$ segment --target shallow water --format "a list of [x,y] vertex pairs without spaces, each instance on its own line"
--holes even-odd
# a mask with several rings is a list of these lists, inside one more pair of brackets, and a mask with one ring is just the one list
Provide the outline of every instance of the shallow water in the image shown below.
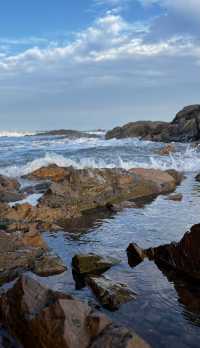
[[69,270],[63,275],[51,277],[47,280],[54,288],[70,292],[81,298],[86,298],[92,301],[96,301],[89,289],[76,290],[70,267],[71,259],[75,253],[84,252],[93,252],[118,257],[121,261],[120,265],[114,267],[106,273],[111,278],[126,283],[138,294],[137,299],[121,307],[118,311],[110,313],[106,311],[114,320],[133,328],[154,347],[169,347],[200,347],[200,287],[189,284],[172,273],[163,272],[152,262],[146,261],[134,268],[129,267],[126,253],[126,249],[130,242],[135,242],[144,248],[179,240],[190,226],[200,221],[200,184],[194,180],[195,175],[200,169],[200,153],[186,145],[177,144],[178,153],[172,156],[161,157],[155,154],[162,144],[141,141],[137,139],[115,140],[105,141],[103,135],[98,139],[85,139],[69,140],[62,137],[0,137],[0,173],[18,177],[42,166],[54,163],[64,166],[71,165],[78,167],[111,167],[120,166],[124,168],[138,167],[173,168],[186,171],[186,178],[176,191],[183,193],[183,202],[175,202],[167,200],[165,196],[161,196],[151,202],[142,205],[138,208],[125,209],[115,215],[106,216],[102,213],[88,218],[81,225],[77,224],[74,228],[68,228],[68,232],[46,233],[45,237],[49,244],[67,263]]

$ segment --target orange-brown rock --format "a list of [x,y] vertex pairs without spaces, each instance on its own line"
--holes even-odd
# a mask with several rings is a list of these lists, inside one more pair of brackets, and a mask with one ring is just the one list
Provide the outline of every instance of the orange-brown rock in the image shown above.
[[166,145],[158,151],[158,154],[162,156],[166,156],[176,152],[176,148],[174,144],[168,144]]
[[47,167],[43,167],[25,176],[27,179],[34,180],[50,180],[54,182],[58,182],[63,180],[64,179],[68,176],[68,169],[65,167],[60,167],[54,164],[52,164]]
[[132,331],[112,324],[111,320],[107,316],[92,309],[88,304],[74,298],[67,294],[56,292],[48,288],[29,275],[23,275],[12,288],[4,292],[1,297],[0,302],[0,319],[10,330],[12,334],[16,336],[23,345],[24,348],[61,348],[86,348],[90,347],[97,348],[149,348],[149,345]]

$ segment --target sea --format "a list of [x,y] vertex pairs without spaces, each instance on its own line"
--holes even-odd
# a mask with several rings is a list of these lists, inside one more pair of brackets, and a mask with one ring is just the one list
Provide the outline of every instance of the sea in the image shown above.
[[[153,200],[140,202],[136,207],[126,208],[119,212],[107,215],[103,214],[91,215],[82,224],[54,233],[46,231],[43,236],[51,248],[62,257],[68,267],[68,271],[60,275],[41,280],[57,290],[66,291],[80,298],[99,305],[91,291],[86,287],[81,289],[76,286],[71,271],[71,260],[74,254],[92,252],[112,256],[120,260],[120,264],[109,270],[105,275],[111,279],[125,283],[138,294],[136,300],[122,306],[117,311],[113,312],[103,309],[116,323],[124,325],[134,330],[155,348],[168,348],[169,346],[179,348],[200,348],[200,285],[191,283],[169,271],[159,269],[154,262],[146,261],[133,268],[129,265],[126,250],[130,242],[135,242],[145,248],[180,240],[184,234],[193,224],[200,223],[200,184],[195,179],[196,174],[200,172],[200,148],[187,144],[176,144],[176,153],[164,157],[157,154],[164,144],[136,139],[105,139],[105,131],[91,132],[95,137],[87,138],[69,139],[62,136],[38,136],[33,132],[0,132],[0,174],[17,178],[23,186],[22,176],[44,166],[55,164],[66,167],[71,166],[78,168],[122,168],[127,169],[139,167],[160,169],[164,170],[173,169],[184,172],[185,178],[176,191],[183,194],[183,199],[180,203],[168,200],[166,196],[160,196]],[[28,201],[36,205],[35,197],[29,196]]]

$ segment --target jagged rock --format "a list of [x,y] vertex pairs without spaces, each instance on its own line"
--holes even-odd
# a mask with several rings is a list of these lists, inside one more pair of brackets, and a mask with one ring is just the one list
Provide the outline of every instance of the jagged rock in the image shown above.
[[192,105],[186,107],[178,113],[174,119],[171,123],[143,121],[129,123],[121,127],[118,127],[106,133],[106,139],[116,138],[139,137],[143,139],[148,140],[163,142],[192,142],[200,140],[200,105]]
[[103,306],[111,310],[115,310],[119,308],[120,306],[121,305],[126,303],[136,298],[136,294],[131,290],[130,290],[126,284],[115,282],[107,278],[102,276],[103,277],[90,277],[87,279],[87,283],[93,291],[100,302]]
[[196,180],[196,181],[200,182],[200,173],[198,174],[197,174],[195,178]]
[[131,267],[133,267],[142,262],[146,256],[146,255],[143,249],[140,248],[136,243],[131,243],[127,249],[127,252],[130,257],[129,260],[130,261],[129,263]]
[[[200,224],[192,226],[190,232],[185,233],[183,237],[180,242],[175,242],[157,247],[144,250],[141,249],[141,253],[142,253],[151,260],[155,261],[157,265],[161,264],[163,268],[164,267],[171,268],[180,273],[192,279],[200,281],[200,228]],[[130,265],[132,256],[131,252],[133,249],[133,259],[135,255],[134,245],[130,244],[127,250],[129,258]]]
[[69,167],[69,169],[65,167],[60,167],[55,164],[52,164],[47,167],[44,167],[40,168],[32,173],[31,173],[23,177],[30,180],[50,180],[54,182],[58,182],[63,180],[69,176],[72,169],[72,167]]
[[167,197],[168,200],[175,201],[179,202],[182,201],[183,197],[184,196],[180,193],[174,193],[176,194],[172,194]]
[[172,144],[168,144],[166,145],[161,149],[158,151],[158,154],[162,156],[170,155],[171,154],[177,151],[176,150],[176,149],[174,145]]
[[93,310],[89,305],[74,298],[69,295],[53,291],[40,283],[29,275],[23,275],[12,288],[6,291],[1,295],[0,302],[0,319],[20,341],[25,348],[61,348],[86,348],[90,347],[97,348],[118,348],[148,348],[148,344],[131,331],[123,328],[114,326],[109,318],[103,314]]
[[104,257],[91,253],[89,254],[79,254],[74,256],[72,260],[72,267],[75,272],[81,275],[95,274],[99,274],[103,273],[109,269],[113,266],[119,263],[119,261],[111,257]]
[[1,230],[0,237],[0,284],[14,279],[18,276],[24,272],[28,270],[33,270],[35,273],[43,275],[50,275],[64,272],[66,268],[59,257],[55,255],[53,256],[49,251],[39,232],[33,230],[27,233],[19,232],[13,233],[11,234]]

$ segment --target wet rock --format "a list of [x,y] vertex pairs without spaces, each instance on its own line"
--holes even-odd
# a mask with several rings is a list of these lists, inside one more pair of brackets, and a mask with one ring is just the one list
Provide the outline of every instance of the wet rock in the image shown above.
[[31,194],[44,193],[48,190],[51,184],[51,182],[49,181],[43,181],[45,182],[38,183],[34,185],[27,186],[22,189],[21,192],[29,195]]
[[105,330],[103,335],[101,335],[95,340],[91,346],[91,348],[150,348],[150,346],[136,334],[125,328],[124,328],[112,326]]
[[22,232],[18,232],[10,234],[3,231],[0,232],[0,284],[14,279],[18,276],[24,272],[28,270],[32,270],[41,275],[48,274],[48,275],[60,273],[64,272],[66,269],[58,256],[49,253],[48,249],[39,232],[33,230],[26,233]]
[[197,174],[195,178],[196,180],[196,181],[200,182],[200,173],[198,174]]
[[129,263],[131,267],[134,267],[143,261],[146,256],[144,250],[139,247],[136,243],[131,243],[127,249],[127,252],[130,257],[129,258],[130,263]]
[[24,194],[20,192],[20,185],[17,181],[17,180],[6,177],[7,176],[0,175],[0,202],[14,202],[22,199],[26,196]]
[[72,267],[75,272],[81,275],[95,274],[99,274],[103,273],[109,269],[113,266],[120,263],[119,261],[111,257],[104,257],[91,253],[89,254],[83,254],[75,255],[72,259]]
[[11,224],[37,223],[41,226],[46,224],[53,225],[64,226],[69,219],[76,219],[81,217],[91,211],[113,206],[120,204],[128,200],[147,199],[151,197],[156,197],[157,195],[172,192],[176,187],[179,174],[174,171],[171,173],[159,170],[137,168],[128,171],[121,169],[75,169],[71,167],[66,168],[62,168],[55,166],[49,166],[32,173],[31,176],[37,178],[37,180],[51,178],[52,182],[50,187],[40,199],[36,207],[26,203],[11,207],[5,205],[0,208],[0,222]]
[[88,138],[98,138],[99,136],[93,133],[94,134],[92,134],[85,132],[75,130],[59,129],[60,130],[55,130],[47,131],[39,133],[38,133],[34,136],[60,136],[65,137],[71,139]]
[[176,150],[176,149],[174,145],[172,144],[168,144],[166,145],[162,148],[162,149],[158,151],[158,154],[162,156],[166,156],[171,154],[177,151]]
[[157,122],[142,121],[138,122],[129,123],[121,127],[117,127],[110,131],[106,135],[106,139],[116,138],[139,137],[145,140],[149,140],[163,142],[192,142],[200,140],[200,105],[192,105],[186,107],[177,114],[171,123]]
[[88,304],[80,301],[66,294],[55,292],[38,282],[32,277],[27,275],[23,275],[12,288],[6,291],[1,295],[0,304],[0,310],[1,320],[20,341],[25,348],[55,348],[59,347],[66,348],[71,348],[106,347],[135,348],[139,347],[144,348],[149,346],[132,331],[119,327],[115,327],[110,320],[103,314],[93,310]]
[[176,194],[172,194],[167,197],[168,200],[175,201],[179,202],[182,201],[183,197],[184,196],[180,193],[174,193]]
[[117,310],[120,306],[121,305],[126,303],[136,298],[136,294],[131,290],[129,289],[127,285],[121,283],[115,282],[109,279],[102,276],[103,277],[90,277],[87,279],[87,283],[91,288],[102,305],[107,308],[111,310]]
[[[162,245],[158,247],[142,250],[145,256],[154,261],[159,266],[171,268],[177,272],[186,276],[191,279],[195,280],[200,281],[200,228],[200,224],[192,226],[190,232],[186,232],[180,242],[174,242],[170,244]],[[129,245],[128,249],[129,253],[128,255],[130,259],[131,257],[132,245]],[[134,252],[133,255],[134,258]]]
[[66,265],[63,262],[58,256],[51,252],[47,252],[42,255],[35,260],[34,265],[32,271],[36,274],[42,277],[45,277],[53,275],[60,274],[66,271],[67,269]]
[[169,175],[173,177],[176,183],[176,185],[180,185],[181,183],[185,178],[184,174],[181,172],[179,172],[173,169],[169,169],[169,170],[164,171],[169,174]]

